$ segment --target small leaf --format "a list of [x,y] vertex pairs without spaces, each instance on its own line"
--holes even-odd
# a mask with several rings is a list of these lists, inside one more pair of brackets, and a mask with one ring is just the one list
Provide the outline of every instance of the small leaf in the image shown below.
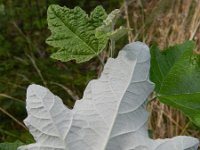
[[107,14],[102,6],[97,6],[91,13],[90,17],[91,19],[92,24],[96,27],[94,28],[101,26],[103,21],[105,20],[106,17],[107,19]]
[[119,9],[116,9],[114,10],[110,13],[106,19],[105,21],[104,19],[104,23],[106,26],[110,26],[110,27],[114,26],[121,13]]
[[19,146],[23,145],[23,143],[19,141],[17,141],[13,143],[4,142],[6,143],[0,143],[0,150],[16,150]]
[[162,52],[155,46],[151,48],[151,53],[152,57],[151,62],[151,80],[156,83],[156,91],[161,102],[165,103],[178,109],[184,112],[196,125],[200,126],[200,67],[198,63],[199,56],[196,56],[193,52],[195,45],[193,41],[189,41],[182,44],[171,47],[167,49]]
[[119,40],[120,38],[127,34],[128,30],[128,29],[123,26],[119,26],[121,27],[117,29],[112,32],[108,35],[109,38],[114,40],[115,41]]
[[95,37],[95,29],[102,25],[104,19],[106,19],[107,15],[105,11],[102,6],[97,6],[91,13],[90,18],[80,7],[75,7],[74,9],[70,9],[66,7],[61,7],[57,5],[52,5],[48,7],[47,15],[47,19],[49,28],[52,34],[47,40],[46,42],[50,45],[58,49],[57,52],[53,53],[51,57],[63,61],[67,61],[75,59],[79,63],[87,61],[96,56],[106,47],[107,41],[105,38],[99,38],[99,39]]
[[102,73],[101,77],[97,80],[90,81],[85,90],[82,100],[77,101],[73,110],[66,108],[60,99],[45,88],[37,85],[30,85],[27,91],[27,108],[28,116],[25,120],[25,123],[36,140],[36,143],[25,146],[19,147],[18,150],[39,150],[118,150],[170,150],[184,150],[191,148],[197,149],[199,141],[195,138],[182,136],[170,139],[158,140],[153,140],[148,137],[147,126],[148,114],[145,109],[146,99],[155,86],[149,79],[150,56],[148,47],[144,44],[139,42],[135,42],[125,46],[116,59],[110,58],[107,62]]
[[97,38],[100,37],[104,36],[102,37],[109,39],[116,41],[120,39],[122,37],[127,34],[128,30],[128,29],[123,26],[120,26],[120,27],[116,29],[114,28],[117,20],[119,18],[120,14],[121,13],[119,9],[116,9],[110,13],[104,21],[103,25],[102,25],[96,29],[96,33],[95,34]]

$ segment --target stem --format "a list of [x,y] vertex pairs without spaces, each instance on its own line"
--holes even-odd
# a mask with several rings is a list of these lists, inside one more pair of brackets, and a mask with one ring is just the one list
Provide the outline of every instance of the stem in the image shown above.
[[110,56],[113,57],[113,55],[115,48],[115,40],[111,39],[110,40]]
[[[128,29],[131,29],[130,20],[129,21],[128,7],[129,4],[127,0],[124,0],[124,8],[125,12],[124,10],[126,18],[127,26]],[[128,37],[129,43],[131,43],[133,39],[132,31],[130,30],[128,30]],[[132,2],[131,0],[130,2]]]
[[103,67],[105,65],[103,60],[102,59],[98,54],[97,56],[100,61]]
[[27,130],[27,127],[18,120],[8,112],[2,108],[0,106],[0,111],[9,117],[22,127],[26,130]]
[[[115,40],[112,38],[110,38],[110,57],[113,57],[113,55],[115,48]],[[112,22],[112,33],[114,31],[114,27],[116,22]]]
[[28,59],[29,58],[37,72],[43,83],[47,88],[47,83],[44,78],[41,72],[34,59],[34,58],[27,54]]
[[74,101],[79,100],[80,99],[78,95],[76,94],[74,93],[76,92],[74,92],[69,88],[59,83],[55,82],[50,82],[50,83],[58,86],[64,89],[71,97]]
[[10,96],[6,94],[0,93],[0,97],[2,97],[10,99],[20,103],[25,104],[25,102],[21,100],[14,97]]
[[183,135],[185,133],[191,122],[190,120],[184,127],[183,130],[182,130],[180,135]]

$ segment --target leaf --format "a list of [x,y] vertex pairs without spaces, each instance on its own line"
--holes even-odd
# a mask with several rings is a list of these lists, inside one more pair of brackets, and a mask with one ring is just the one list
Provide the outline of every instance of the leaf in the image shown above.
[[103,36],[105,39],[105,36],[109,39],[116,41],[120,39],[122,37],[127,34],[128,30],[128,29],[123,26],[118,27],[120,28],[114,29],[114,28],[118,18],[119,18],[120,14],[121,13],[119,9],[116,9],[112,11],[107,17],[104,21],[103,24],[96,29],[96,33],[95,34],[97,38]]
[[16,150],[17,148],[18,147],[24,144],[20,141],[16,141],[13,143],[4,142],[6,143],[0,143],[0,150]]
[[170,150],[181,150],[190,148],[197,149],[198,145],[198,140],[194,138],[182,136],[163,140],[152,140],[148,138],[147,125],[148,114],[145,109],[145,102],[148,96],[155,86],[149,79],[150,57],[148,48],[144,43],[136,42],[125,46],[116,59],[110,58],[107,62],[101,76],[98,80],[91,80],[85,90],[82,100],[77,101],[73,110],[66,108],[58,97],[53,95],[48,89],[37,85],[30,85],[27,91],[27,108],[28,116],[24,121],[37,142],[36,143],[18,148],[18,150],[25,150],[23,149],[33,150],[37,149],[44,150],[110,150],[128,150],[132,149],[139,150],[168,150],[170,145]]
[[104,21],[104,24],[101,26],[105,28],[103,29],[108,29],[109,31],[113,29],[114,25],[115,25],[117,20],[118,20],[119,17],[121,12],[120,11],[119,9],[116,9],[112,11],[107,17]]
[[188,50],[191,51],[194,49],[194,44],[192,41],[188,41],[182,44],[178,45],[177,45],[161,51],[156,45],[153,45],[151,48],[151,72],[150,77],[151,75],[151,80],[155,83],[156,87],[155,89],[158,93],[159,92],[162,82],[163,84],[164,79],[170,71],[170,70],[178,59],[180,59],[181,55],[186,51]]
[[160,101],[176,108],[184,112],[196,125],[200,126],[200,66],[198,61],[199,57],[192,53],[195,46],[194,42],[188,41],[182,44],[174,46],[167,49],[162,52],[155,46],[151,48],[151,53],[152,57],[151,64],[151,80],[156,83],[156,92],[158,93],[158,97]]
[[110,39],[113,39],[115,41],[119,40],[119,39],[128,33],[128,29],[123,26],[120,26],[120,27],[112,32],[108,35]]
[[53,53],[51,57],[62,61],[67,61],[75,59],[79,63],[87,61],[96,56],[105,48],[108,40],[104,37],[99,38],[95,37],[95,29],[102,25],[104,19],[106,19],[107,15],[105,11],[102,6],[97,6],[91,13],[90,17],[79,7],[75,7],[74,9],[70,9],[66,7],[61,7],[57,5],[52,5],[48,7],[47,16],[48,26],[51,31],[51,35],[46,42],[50,45],[58,49],[55,53]]

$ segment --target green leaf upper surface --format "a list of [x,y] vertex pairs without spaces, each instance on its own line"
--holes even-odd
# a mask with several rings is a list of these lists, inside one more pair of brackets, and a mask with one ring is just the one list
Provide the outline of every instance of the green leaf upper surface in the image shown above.
[[184,112],[196,125],[200,126],[200,73],[199,56],[193,54],[193,50],[195,46],[194,42],[189,41],[182,44],[171,47],[167,49],[162,52],[155,46],[152,47],[151,50],[151,80],[156,83],[156,91],[161,102],[165,103],[178,109]]
[[0,143],[0,150],[16,150],[19,146],[23,145],[23,143],[19,141],[17,141],[13,143],[9,143],[5,142],[6,143]]
[[75,7],[74,9],[70,9],[66,7],[61,7],[57,5],[52,5],[48,7],[47,15],[48,15],[47,19],[49,28],[52,34],[47,40],[46,42],[50,45],[58,49],[58,51],[52,54],[52,58],[54,58],[63,61],[67,61],[75,59],[78,63],[90,60],[92,58],[97,55],[106,47],[107,41],[104,37],[99,38],[95,37],[95,29],[102,25],[104,19],[106,19],[107,15],[105,11],[102,6],[97,6],[91,13],[90,18],[80,7]]
[[150,72],[151,72],[150,77],[156,84],[155,90],[157,91],[155,92],[159,92],[162,83],[172,67],[175,63],[181,56],[184,52],[188,50],[191,51],[194,49],[194,43],[190,41],[188,41],[182,44],[171,47],[168,48],[162,51],[155,45],[154,44],[151,48],[151,67],[152,65]]

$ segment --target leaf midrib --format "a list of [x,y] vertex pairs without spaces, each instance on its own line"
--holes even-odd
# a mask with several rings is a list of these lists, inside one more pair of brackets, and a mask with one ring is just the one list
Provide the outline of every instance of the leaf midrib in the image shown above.
[[52,6],[51,8],[54,14],[58,19],[59,17],[59,20],[64,24],[64,28],[65,26],[75,37],[83,43],[84,43],[85,46],[89,48],[92,52],[94,52],[95,55],[98,55],[98,53],[96,53],[96,51],[89,45],[80,37],[76,34],[69,28],[68,27],[67,25],[69,25],[64,22],[63,21],[56,12],[54,8]]
[[173,94],[169,95],[165,94],[158,94],[159,97],[163,97],[161,96],[165,97],[174,96],[178,96],[191,95],[198,95],[199,94],[200,96],[200,92],[195,92],[193,93],[187,93]]
[[[51,119],[52,125],[55,129],[58,135],[57,137],[62,141],[64,146],[66,147],[64,148],[68,148],[66,146],[65,140],[64,140],[66,136],[65,136],[63,140],[62,135],[59,130],[57,126],[56,125],[54,120],[55,120],[52,114],[51,115],[51,111],[48,111],[50,119],[49,117],[50,121]],[[45,105],[43,100],[44,98],[38,96],[38,100],[39,98],[42,104],[46,111],[47,110],[48,110],[47,106]],[[56,100],[54,95],[53,97],[53,101],[55,101]],[[72,118],[70,121],[71,121],[70,124],[70,128],[72,123]],[[46,90],[46,93],[44,97],[46,96],[47,92]],[[50,134],[49,136],[51,136]]]
[[[160,87],[158,93],[161,94],[161,91],[163,87],[163,85],[168,77],[168,76],[173,70],[174,72],[174,68],[177,66],[175,65],[179,63],[180,60],[181,62],[181,59],[183,56],[188,50],[186,50],[186,51],[182,53],[179,57],[178,59],[177,57],[177,59],[170,68],[166,75],[167,76],[163,76],[163,79],[160,85]],[[158,66],[159,66],[159,65],[158,64]],[[162,73],[162,72],[161,71],[161,73]]]
[[[179,106],[190,110],[193,111],[198,112],[196,113],[200,113],[200,111],[197,111],[199,110],[192,108],[186,106],[188,105],[184,105],[180,103],[175,102],[177,101],[172,101],[171,99],[166,96],[167,97],[162,97],[166,99],[172,103],[174,103]],[[185,111],[184,110],[184,112],[185,112]]]
[[[123,93],[121,97],[120,99],[119,97],[120,100],[117,105],[117,109],[114,118],[113,116],[112,124],[108,132],[108,136],[105,145],[103,146],[103,150],[105,150],[109,141],[110,136],[112,132],[114,125],[115,124],[119,109],[121,103],[121,99],[125,96],[124,95],[126,92],[129,86],[132,79],[133,74],[136,66],[137,64],[137,60],[131,63],[135,63],[134,66],[134,67],[131,71],[131,73],[127,82],[127,83],[126,87],[122,93]],[[108,84],[110,89],[111,89],[112,92],[115,98],[118,99],[118,97],[114,91],[114,90],[111,85],[110,80],[108,80],[109,84]],[[125,61],[124,62],[125,64]]]

